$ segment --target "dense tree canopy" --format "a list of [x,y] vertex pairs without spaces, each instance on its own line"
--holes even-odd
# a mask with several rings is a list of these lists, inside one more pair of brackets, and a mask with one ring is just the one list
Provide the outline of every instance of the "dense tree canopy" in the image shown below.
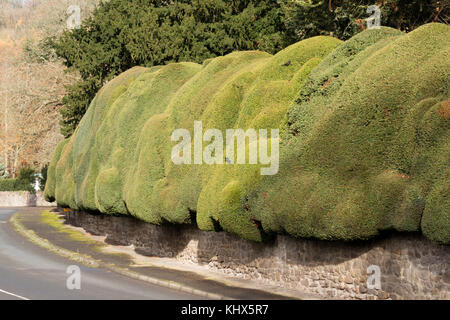
[[83,81],[69,88],[69,92],[63,101],[66,107],[62,110],[63,118],[63,134],[69,136],[77,125],[95,94],[105,81],[136,65],[148,66],[163,65],[171,62],[186,61],[201,62],[209,58],[226,54],[236,50],[260,50],[272,53],[277,52],[291,42],[284,37],[283,13],[280,6],[276,1],[236,0],[230,1],[216,0],[180,1],[170,2],[154,0],[112,0],[100,4],[92,17],[84,21],[81,28],[63,33],[55,44],[58,55],[63,58],[67,66],[80,72]]
[[[227,54],[237,50],[258,50],[274,53],[295,42],[317,35],[331,35],[344,40],[365,29],[365,20],[369,15],[366,9],[375,2],[371,0],[345,1],[341,0],[278,0],[198,0],[194,1],[186,0],[167,1],[159,0],[112,0],[101,2],[91,17],[85,20],[79,29],[65,31],[54,44],[58,55],[63,58],[66,66],[80,72],[82,81],[70,87],[64,101],[62,132],[66,136],[70,136],[73,132],[99,88],[115,76],[134,66],[148,66],[163,65],[173,62],[188,61],[200,63],[206,59]],[[429,0],[384,0],[377,3],[381,9],[381,24],[408,32],[427,22],[447,22],[449,3]]]
[[367,14],[367,8],[372,5],[378,5],[381,11],[381,25],[398,29],[405,32],[409,32],[426,23],[435,22],[441,22],[448,23],[448,17],[450,5],[450,1],[422,0],[384,0],[380,1],[368,0],[358,0],[354,1],[340,0],[283,0],[281,1],[285,18],[284,22],[288,33],[292,37],[301,40],[317,35],[333,35],[343,40],[346,40],[366,28],[366,20],[371,14]]

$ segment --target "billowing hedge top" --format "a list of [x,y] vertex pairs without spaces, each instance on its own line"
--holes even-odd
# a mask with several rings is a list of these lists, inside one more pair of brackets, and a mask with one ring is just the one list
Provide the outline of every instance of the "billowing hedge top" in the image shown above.
[[[147,69],[138,67],[129,70],[107,84],[97,95],[73,136],[59,145],[49,169],[45,198],[76,209],[95,210],[107,214],[129,214],[153,224],[174,223],[195,223],[203,230],[224,230],[253,241],[262,241],[277,233],[286,233],[293,236],[331,240],[369,239],[383,230],[422,231],[428,238],[441,243],[450,243],[450,136],[449,126],[450,104],[450,27],[440,24],[428,24],[408,34],[389,28],[365,31],[345,42],[329,37],[315,37],[292,45],[274,56],[260,52],[238,52],[205,61],[202,65],[191,63],[180,63]],[[260,165],[175,165],[171,160],[171,134],[175,129],[186,128],[192,133],[194,121],[202,121],[204,130],[211,128],[222,130],[233,128],[280,128],[280,172],[272,176],[259,175]]]

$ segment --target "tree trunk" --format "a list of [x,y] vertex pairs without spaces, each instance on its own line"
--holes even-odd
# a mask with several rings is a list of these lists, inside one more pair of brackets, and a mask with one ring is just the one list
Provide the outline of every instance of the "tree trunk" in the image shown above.
[[8,170],[9,159],[8,156],[8,109],[8,102],[9,104],[8,97],[8,90],[5,90],[5,97],[4,116],[4,132],[5,130],[4,139],[4,162],[5,170],[9,171]]

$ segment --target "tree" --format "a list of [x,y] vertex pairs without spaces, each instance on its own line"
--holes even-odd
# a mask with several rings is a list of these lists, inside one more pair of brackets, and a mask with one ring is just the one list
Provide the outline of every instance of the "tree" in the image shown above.
[[[63,137],[60,133],[59,123],[60,117],[59,110],[62,105],[62,98],[66,94],[65,85],[74,84],[79,78],[78,74],[71,73],[65,73],[66,69],[57,59],[53,49],[47,39],[49,35],[58,34],[65,26],[65,20],[67,5],[67,0],[46,1],[42,0],[31,0],[24,2],[13,0],[0,0],[0,147],[1,161],[12,176],[16,176],[20,167],[27,165],[37,169],[49,161],[55,147]],[[71,3],[79,4],[87,13],[95,1],[87,0],[75,0]]]
[[113,0],[106,2],[101,2],[91,17],[85,20],[79,29],[65,31],[58,39],[53,39],[53,44],[59,57],[63,58],[65,65],[70,69],[78,71],[83,80],[70,86],[64,100],[62,132],[66,137],[71,135],[96,93],[103,84],[124,71],[136,65],[147,66],[163,65],[171,62],[190,61],[201,63],[206,59],[230,53],[236,50],[260,50],[274,53],[293,42],[284,36],[283,12],[277,1],[267,0],[239,0],[227,1],[221,0],[175,1],[171,2],[154,0]]
[[381,10],[381,25],[395,28],[407,32],[411,31],[421,25],[431,22],[437,22],[448,23],[450,3],[449,1],[423,0],[415,0],[411,1],[403,0],[360,0],[356,1],[334,0],[326,1],[322,0],[280,0],[285,17],[286,28],[289,36],[300,40],[319,35],[332,35],[344,40],[348,39],[357,33],[366,28],[366,23],[365,19],[371,15],[367,13],[367,8],[371,5],[378,5]]

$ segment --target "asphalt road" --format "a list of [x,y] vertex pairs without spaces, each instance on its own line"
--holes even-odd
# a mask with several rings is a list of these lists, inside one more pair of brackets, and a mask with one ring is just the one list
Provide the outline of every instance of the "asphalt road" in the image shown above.
[[77,264],[71,261],[48,252],[44,249],[29,242],[13,230],[8,221],[11,216],[17,211],[13,209],[0,209],[0,300],[10,299],[17,300],[96,300],[100,299],[115,300],[156,300],[201,299],[196,296],[156,286],[125,277],[101,268],[90,268],[79,265],[81,272],[80,290],[69,290],[66,284],[69,276],[66,272],[68,267]]

